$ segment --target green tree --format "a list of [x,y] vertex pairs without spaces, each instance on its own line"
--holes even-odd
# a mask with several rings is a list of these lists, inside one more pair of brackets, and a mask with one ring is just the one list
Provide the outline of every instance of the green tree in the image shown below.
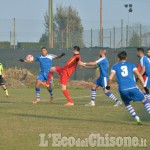
[[[56,9],[56,13],[54,16],[54,47],[60,47],[64,48],[68,47],[69,48],[73,46],[74,45],[78,45],[82,47],[84,46],[83,41],[83,27],[82,25],[80,15],[79,17],[78,13],[72,6],[64,7],[61,5],[59,5]],[[44,25],[45,27],[45,32],[40,39],[40,42],[47,42],[48,40],[48,29],[49,25],[48,20],[48,14],[46,13],[44,17],[45,21]],[[44,40],[46,41],[43,41]]]
[[129,47],[139,47],[140,45],[140,35],[139,37],[138,33],[134,32],[132,36],[129,41]]

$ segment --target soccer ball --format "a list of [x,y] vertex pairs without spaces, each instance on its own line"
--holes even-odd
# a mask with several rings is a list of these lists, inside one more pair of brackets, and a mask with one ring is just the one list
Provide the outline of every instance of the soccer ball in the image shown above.
[[30,54],[26,56],[26,60],[29,62],[33,61],[34,59],[33,55]]

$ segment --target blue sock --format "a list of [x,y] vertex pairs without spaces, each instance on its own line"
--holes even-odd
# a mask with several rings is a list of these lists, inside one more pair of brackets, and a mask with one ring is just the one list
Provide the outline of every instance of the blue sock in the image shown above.
[[110,92],[106,92],[108,93],[105,93],[105,95],[114,101],[116,102],[120,101],[114,96],[114,94]]
[[94,102],[95,101],[96,93],[96,89],[92,89],[91,92],[91,101]]
[[52,88],[48,89],[49,92],[51,97],[53,97],[53,93],[54,95],[53,90]]
[[126,107],[126,108],[131,115],[135,118],[137,117],[137,115],[133,107],[129,104],[124,106]]
[[148,113],[150,114],[150,102],[149,104],[148,100],[147,100],[143,103]]
[[40,88],[35,88],[36,96],[36,100],[40,100]]

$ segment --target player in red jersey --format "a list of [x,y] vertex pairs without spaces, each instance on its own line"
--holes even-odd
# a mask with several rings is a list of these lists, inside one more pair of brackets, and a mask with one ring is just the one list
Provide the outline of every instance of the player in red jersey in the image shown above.
[[78,65],[84,66],[84,64],[85,63],[81,62],[80,49],[80,47],[78,46],[74,46],[74,50],[73,53],[74,53],[73,57],[70,58],[64,66],[62,69],[60,66],[52,67],[49,72],[48,79],[46,82],[46,85],[48,88],[49,84],[48,84],[51,79],[53,75],[53,73],[57,73],[60,77],[61,86],[63,93],[67,99],[68,101],[69,102],[64,105],[67,106],[73,106],[74,104],[70,95],[66,87],[68,80],[72,74],[73,74],[76,69]]

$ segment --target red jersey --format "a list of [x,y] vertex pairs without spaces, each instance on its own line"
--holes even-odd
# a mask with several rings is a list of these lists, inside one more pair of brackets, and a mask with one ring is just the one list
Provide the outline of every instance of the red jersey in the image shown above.
[[[140,72],[141,68],[141,65],[139,63],[137,66],[138,71]],[[146,76],[144,72],[143,76],[144,82],[146,80]]]
[[63,68],[63,70],[67,72],[68,76],[71,76],[74,72],[76,69],[78,64],[81,59],[81,58],[80,54],[75,54],[74,56],[69,59]]

